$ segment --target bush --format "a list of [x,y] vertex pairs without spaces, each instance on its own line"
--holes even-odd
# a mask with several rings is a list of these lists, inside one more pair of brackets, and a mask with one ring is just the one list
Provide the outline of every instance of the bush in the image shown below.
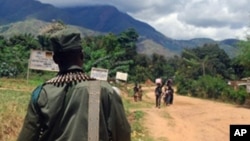
[[178,83],[178,89],[177,93],[179,93],[183,95],[185,95],[190,92],[191,96],[203,98],[215,99],[220,100],[226,102],[231,102],[239,104],[243,104],[245,102],[247,95],[247,93],[244,87],[240,87],[238,90],[234,90],[231,86],[228,85],[226,81],[218,77],[207,76],[203,76],[196,80],[186,80],[180,77],[179,76]]
[[203,93],[202,97],[207,98],[214,99],[218,99],[225,88],[228,87],[227,83],[223,80],[219,78],[210,76],[203,76],[199,78],[197,83],[201,85],[197,88],[203,91]]
[[187,95],[188,94],[191,87],[190,86],[191,81],[190,80],[186,78],[181,76],[177,76],[175,80],[176,81],[177,91],[175,91],[179,94],[183,95]]
[[18,67],[14,67],[4,62],[0,63],[0,77],[16,77],[17,76],[19,72],[17,68]]

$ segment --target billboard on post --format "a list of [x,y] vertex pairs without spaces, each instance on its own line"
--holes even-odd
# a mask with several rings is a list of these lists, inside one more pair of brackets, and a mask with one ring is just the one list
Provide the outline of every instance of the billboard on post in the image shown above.
[[126,73],[120,72],[116,72],[116,79],[120,80],[127,81],[128,74]]
[[90,77],[94,78],[98,80],[103,80],[107,81],[108,77],[108,69],[98,68],[92,67]]
[[59,71],[58,65],[53,61],[53,52],[49,51],[33,50],[31,50],[31,52],[29,62],[29,69],[41,70],[52,71]]

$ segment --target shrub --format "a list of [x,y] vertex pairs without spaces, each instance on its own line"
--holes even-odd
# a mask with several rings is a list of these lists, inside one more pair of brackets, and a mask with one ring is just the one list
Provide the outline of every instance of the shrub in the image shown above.
[[186,80],[181,77],[179,77],[178,82],[178,89],[177,93],[184,95],[190,92],[191,96],[203,98],[215,99],[220,100],[226,102],[231,102],[239,104],[243,104],[245,102],[247,95],[247,93],[244,87],[240,87],[238,90],[234,90],[231,86],[228,85],[226,81],[218,77],[214,77],[210,76],[206,75],[208,76],[203,76],[198,78],[198,80]]
[[16,77],[17,76],[19,72],[17,68],[17,67],[12,66],[6,63],[7,62],[3,62],[1,63],[0,64],[0,77]]

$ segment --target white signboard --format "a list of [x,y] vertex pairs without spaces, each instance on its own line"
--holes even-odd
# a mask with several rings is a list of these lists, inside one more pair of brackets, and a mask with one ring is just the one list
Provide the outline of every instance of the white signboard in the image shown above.
[[32,50],[31,51],[29,63],[29,68],[32,69],[38,70],[55,71],[59,71],[58,65],[55,62],[54,64],[53,57],[53,52],[48,51]]
[[100,80],[104,80],[107,81],[108,77],[108,69],[96,68],[92,67],[90,77]]
[[117,72],[116,75],[116,79],[121,80],[127,81],[128,74],[126,73],[121,72]]
[[247,93],[250,93],[250,84],[247,84],[246,87]]

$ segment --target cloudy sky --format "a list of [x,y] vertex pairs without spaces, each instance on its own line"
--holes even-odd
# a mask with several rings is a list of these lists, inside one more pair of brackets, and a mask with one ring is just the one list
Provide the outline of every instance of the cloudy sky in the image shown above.
[[216,40],[220,40],[228,38],[235,38],[242,39],[249,33],[250,17],[250,10],[249,8],[250,4],[250,0],[38,0],[43,3],[48,3],[58,7],[66,6],[83,5],[104,4],[108,5],[112,5],[116,7],[121,11],[128,14],[136,19],[147,23],[168,37],[175,39],[189,39],[203,37],[211,38]]

